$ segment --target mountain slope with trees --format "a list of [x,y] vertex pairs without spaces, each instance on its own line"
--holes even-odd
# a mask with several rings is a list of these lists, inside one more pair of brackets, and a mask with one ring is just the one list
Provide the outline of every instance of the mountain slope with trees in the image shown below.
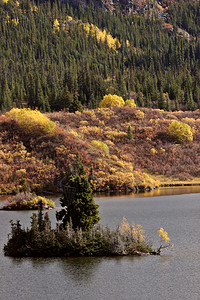
[[[119,5],[113,12],[111,3],[108,11],[102,1],[61,1],[42,1],[37,4],[33,1],[27,0],[0,0],[0,33],[1,37],[0,50],[0,111],[6,111],[14,106],[37,108],[43,111],[57,111],[63,109],[68,109],[73,112],[81,105],[86,108],[96,108],[105,94],[117,94],[126,100],[134,97],[138,106],[164,109],[169,110],[194,110],[200,107],[200,25],[199,18],[200,14],[199,1],[161,1],[160,7],[151,5],[144,1],[145,9],[138,7],[136,11],[131,13],[126,10],[128,1],[118,1]],[[162,16],[163,12],[161,8],[167,6],[167,20]],[[173,30],[169,29],[167,24],[172,26]],[[117,1],[113,1],[114,5]],[[189,38],[185,32],[189,34]]]

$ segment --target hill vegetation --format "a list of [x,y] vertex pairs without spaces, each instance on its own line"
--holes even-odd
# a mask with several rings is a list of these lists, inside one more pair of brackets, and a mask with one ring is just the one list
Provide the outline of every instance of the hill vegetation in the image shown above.
[[200,23],[199,19],[200,11],[199,1],[163,1],[159,4],[155,1],[105,1],[101,0],[91,1],[44,1],[36,2],[29,0],[0,0],[0,110],[4,112],[14,107],[24,107],[37,108],[43,111],[56,111],[67,108],[71,112],[81,109],[81,105],[86,108],[96,108],[105,94],[116,94],[125,100],[134,98],[137,106],[144,107],[158,108],[168,110],[194,110],[200,107]]
[[[63,111],[46,114],[46,121],[57,125],[52,132],[44,132],[39,135],[34,132],[34,126],[32,132],[28,134],[19,127],[15,119],[10,118],[9,114],[0,116],[0,193],[8,193],[22,191],[29,189],[37,192],[48,191],[57,192],[66,181],[66,176],[77,161],[77,152],[81,162],[84,166],[94,191],[118,191],[122,190],[131,191],[141,190],[157,187],[160,183],[154,179],[158,178],[164,180],[171,177],[171,183],[176,183],[176,179],[189,181],[200,176],[200,145],[200,111],[188,112],[167,112],[162,110],[123,106],[125,107],[102,108],[73,113]],[[178,132],[171,129],[172,124],[179,124]]]

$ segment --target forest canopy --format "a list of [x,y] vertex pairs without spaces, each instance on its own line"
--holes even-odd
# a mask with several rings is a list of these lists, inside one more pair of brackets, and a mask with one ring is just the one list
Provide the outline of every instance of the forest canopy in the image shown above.
[[52,111],[66,109],[72,110],[74,101],[78,101],[83,107],[96,108],[106,94],[116,94],[125,100],[134,99],[137,105],[168,110],[194,110],[200,107],[200,22],[199,18],[200,12],[199,1],[179,1],[167,2],[168,8],[165,19],[160,17],[161,12],[154,8],[145,8],[144,12],[140,11],[130,15],[120,8],[113,13],[100,6],[80,5],[72,6],[76,2],[46,1],[36,2],[29,0],[12,0],[4,1],[0,0],[0,33],[1,37],[0,50],[0,110],[4,112],[13,107],[24,107],[37,108],[43,111]]

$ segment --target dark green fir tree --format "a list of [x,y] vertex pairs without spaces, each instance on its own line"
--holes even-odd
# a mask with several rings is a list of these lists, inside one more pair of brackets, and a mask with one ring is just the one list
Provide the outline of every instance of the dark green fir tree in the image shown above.
[[127,132],[127,137],[130,141],[133,140],[134,136],[132,131],[131,126],[129,126]]
[[98,215],[99,214],[98,207],[99,207],[94,201],[92,194],[92,190],[89,182],[87,176],[71,176],[66,187],[63,192],[63,196],[60,201],[61,205],[64,208],[56,214],[57,220],[62,222],[62,226],[65,227],[67,223],[71,221],[74,229],[80,228],[84,231],[90,230],[93,226],[99,222],[100,218]]

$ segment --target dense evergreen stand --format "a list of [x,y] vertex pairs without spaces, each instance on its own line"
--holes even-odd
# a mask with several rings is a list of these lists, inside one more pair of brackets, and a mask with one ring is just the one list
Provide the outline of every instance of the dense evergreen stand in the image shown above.
[[[4,111],[14,106],[28,106],[32,108],[37,107],[43,111],[67,109],[71,111],[82,110],[82,106],[91,108],[95,108],[106,93],[117,94],[125,99],[129,98],[136,93],[137,105],[165,109],[182,109],[193,110],[200,107],[200,41],[199,37],[200,27],[200,8],[199,1],[189,1],[167,2],[168,8],[168,22],[173,25],[173,31],[166,31],[157,11],[151,11],[139,12],[133,15],[127,15],[120,7],[114,15],[100,7],[71,5],[79,2],[70,1],[66,3],[58,1],[42,1],[38,3],[28,0],[11,0],[7,2],[0,0],[0,7],[0,110]],[[81,24],[88,22],[96,26],[103,31],[104,29],[119,41],[117,49],[108,48],[109,38],[104,42],[98,41],[94,35],[86,33]],[[189,39],[180,36],[178,28],[186,30],[190,35]]]

